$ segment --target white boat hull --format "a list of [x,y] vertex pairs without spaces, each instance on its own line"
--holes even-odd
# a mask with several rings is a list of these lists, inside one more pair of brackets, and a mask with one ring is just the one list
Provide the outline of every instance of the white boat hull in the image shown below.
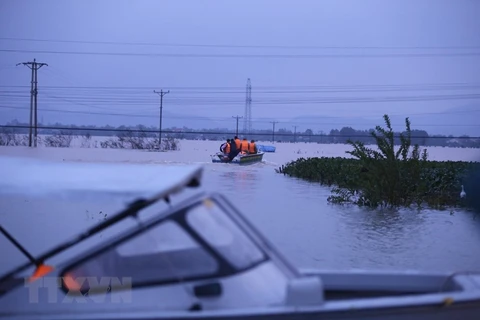
[[[172,309],[179,308],[185,303],[181,298],[184,288],[166,288],[162,293],[158,289],[134,291],[131,302],[103,303],[91,301],[84,303],[76,303],[60,306],[56,303],[38,303],[36,307],[24,307],[24,315],[14,315],[3,309],[0,313],[0,319],[65,319],[197,319],[357,319],[389,319],[393,320],[412,319],[449,319],[477,319],[480,312],[480,297],[478,291],[480,284],[480,276],[458,275],[456,279],[445,274],[431,275],[412,272],[408,273],[378,272],[326,272],[310,270],[301,273],[308,277],[318,277],[325,290],[322,302],[317,305],[286,305],[287,298],[280,288],[286,284],[281,276],[272,276],[277,273],[275,266],[268,263],[222,282],[226,295],[222,298],[199,300],[202,305],[202,311],[170,311],[161,307],[162,303],[169,304]],[[231,299],[237,295],[242,296],[242,287],[249,299],[243,300]],[[12,310],[21,307],[22,301],[10,301]],[[267,291],[278,293],[273,295],[261,291],[268,287],[268,282],[272,286]],[[159,307],[153,307],[156,300]]]

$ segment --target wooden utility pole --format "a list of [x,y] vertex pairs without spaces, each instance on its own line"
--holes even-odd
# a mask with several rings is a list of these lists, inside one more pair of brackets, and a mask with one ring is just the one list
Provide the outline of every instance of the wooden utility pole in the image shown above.
[[296,143],[296,130],[298,126],[293,126],[294,128],[294,141],[292,142]]
[[162,139],[162,125],[163,107],[163,99],[164,95],[168,94],[171,91],[163,91],[163,89],[159,91],[154,90],[154,93],[158,94],[160,97],[160,109],[159,128],[159,143],[158,147],[160,152],[161,150],[162,143],[161,145]]
[[37,110],[38,110],[37,104],[38,86],[38,82],[37,71],[43,66],[48,66],[48,63],[42,63],[36,62],[36,59],[34,59],[33,62],[28,62],[18,63],[17,66],[22,65],[26,66],[32,70],[31,78],[30,103],[30,116],[29,139],[29,147],[32,147],[32,130],[33,132],[33,146],[37,147],[38,122]]
[[269,122],[273,124],[272,137],[272,141],[274,144],[275,140],[275,126],[277,122],[278,124],[278,121],[271,121],[273,122]]
[[242,119],[243,117],[236,115],[238,116],[233,116],[231,117],[236,119],[236,134],[234,135],[238,136],[239,124],[239,119]]

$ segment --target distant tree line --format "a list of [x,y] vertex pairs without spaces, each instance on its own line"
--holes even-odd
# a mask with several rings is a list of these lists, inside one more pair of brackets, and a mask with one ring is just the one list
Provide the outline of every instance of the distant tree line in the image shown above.
[[[328,134],[321,131],[315,133],[312,129],[308,129],[302,132],[293,132],[290,130],[280,128],[274,132],[271,130],[254,130],[246,136],[240,131],[238,136],[261,141],[292,142],[305,142],[329,144],[345,144],[349,140],[359,141],[365,144],[376,144],[370,133],[375,129],[363,130],[357,130],[351,127],[343,127],[340,129],[332,129]],[[115,136],[122,132],[136,132],[148,136],[154,137],[158,136],[158,128],[152,126],[148,127],[143,125],[129,126],[124,125],[116,127],[107,125],[105,126],[83,125],[79,126],[75,125],[67,125],[59,123],[45,125],[39,125],[38,134],[43,135],[48,135],[59,134],[60,130],[62,134],[69,134],[79,136]],[[449,147],[480,148],[480,137],[471,137],[466,135],[455,137],[451,135],[429,135],[426,130],[416,129],[411,131],[412,143],[422,146],[440,146]],[[219,141],[231,138],[235,135],[235,130],[226,128],[204,129],[198,130],[185,127],[181,128],[165,128],[162,132],[163,137],[167,138],[198,140],[215,140]],[[28,134],[30,125],[14,120],[0,127],[4,133],[6,129],[11,133]],[[395,144],[400,145],[400,131],[395,134]]]

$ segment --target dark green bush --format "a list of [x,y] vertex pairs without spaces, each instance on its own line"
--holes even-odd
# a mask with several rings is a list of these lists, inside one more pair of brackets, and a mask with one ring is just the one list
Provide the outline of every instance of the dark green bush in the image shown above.
[[332,194],[328,200],[335,203],[351,202],[361,206],[376,207],[404,207],[428,205],[433,208],[462,205],[460,194],[462,182],[468,172],[480,168],[480,163],[475,162],[429,161],[427,151],[421,151],[418,145],[411,146],[410,121],[406,118],[406,131],[400,136],[401,144],[395,151],[394,136],[389,117],[384,115],[386,128],[377,126],[375,131],[371,133],[377,144],[377,149],[370,148],[359,142],[347,142],[353,147],[353,151],[346,151],[354,158],[300,158],[281,167],[278,172],[291,176],[333,187]]

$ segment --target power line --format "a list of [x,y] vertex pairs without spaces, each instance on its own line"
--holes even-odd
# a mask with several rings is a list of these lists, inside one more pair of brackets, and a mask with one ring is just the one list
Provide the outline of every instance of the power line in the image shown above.
[[[108,132],[112,133],[121,132],[144,133],[150,133],[154,136],[157,132],[157,130],[149,129],[139,129],[131,128],[127,129],[113,128],[104,128],[100,127],[96,128],[91,127],[45,126],[39,126],[38,130],[53,130],[76,131],[85,131]],[[223,134],[228,135],[232,134],[232,131],[214,131],[206,130],[202,131],[196,130],[164,130],[163,132],[167,134]],[[332,134],[297,133],[297,137],[313,137],[311,136],[325,137],[362,138],[360,137],[368,138],[372,138],[372,136],[368,134],[352,134],[352,135]],[[412,135],[411,139],[480,139],[480,137],[460,136],[440,136],[436,135],[428,136],[418,136]],[[0,125],[0,128],[11,129],[27,129],[30,127],[26,125]],[[276,132],[275,136],[292,137],[293,133]],[[251,133],[255,136],[269,136],[273,133],[267,132]]]
[[[80,111],[72,110],[54,109],[42,108],[42,111],[49,112],[61,113],[80,114],[90,115],[111,116],[120,116],[136,118],[152,118],[152,114],[124,113],[108,113],[100,112]],[[228,118],[211,117],[175,116],[164,117],[170,119],[188,119],[202,121],[200,120],[217,121],[223,121]],[[285,118],[285,122],[294,123],[318,125],[320,124],[325,125],[335,125],[339,126],[346,125],[345,123],[325,122],[311,122],[311,123],[295,121],[294,119],[289,118]],[[415,113],[410,116],[421,115],[431,115],[454,114],[468,114],[478,112],[480,112],[480,110],[472,110],[474,111],[454,112],[421,113]],[[416,124],[416,126],[429,126],[434,127],[457,126],[463,127],[464,126],[472,126],[476,127],[480,125],[447,125],[421,124]],[[25,107],[1,106],[0,104],[0,108],[5,109],[16,109],[25,110]],[[263,120],[252,120],[253,122],[258,123],[272,123],[271,121]],[[325,118],[332,118],[326,115]],[[333,117],[336,118],[341,119],[341,117]]]
[[[355,93],[378,92],[394,92],[429,91],[446,91],[469,90],[478,90],[480,85],[471,86],[433,87],[418,87],[379,88],[326,89],[292,90],[283,90],[279,89],[275,90],[254,90],[258,94],[294,94],[317,93]],[[71,94],[83,94],[87,93],[91,95],[144,95],[146,90],[130,90],[124,89],[104,90],[82,89],[69,88],[75,90]],[[245,91],[237,90],[239,91],[185,91],[176,92],[180,95],[189,95],[196,94],[201,95],[212,94],[216,95],[235,94],[245,94]],[[23,93],[23,90],[2,90],[3,93]],[[50,92],[61,91],[53,88],[42,86],[44,90]],[[190,98],[197,98],[195,95]]]
[[[399,102],[432,101],[465,100],[476,100],[480,99],[480,93],[478,94],[464,94],[434,95],[400,96],[381,96],[359,97],[292,97],[288,99],[283,97],[264,99],[259,98],[255,105],[277,105],[278,107],[287,105],[318,104],[339,104],[362,103]],[[55,96],[50,96],[55,99],[71,99],[70,103],[98,103],[122,105],[135,105],[150,104],[153,100],[143,98],[107,97],[67,96],[63,97]],[[232,105],[244,104],[241,100],[233,98],[227,99],[226,98],[220,99],[213,97],[207,97],[203,98],[176,98],[171,100],[171,105],[188,106],[206,106],[211,107],[218,106],[225,107],[226,104]],[[0,94],[1,97],[12,98],[21,98],[25,97],[24,95],[6,94]]]
[[[439,90],[443,91],[458,90],[475,90],[480,88],[480,83],[459,83],[455,84],[423,84],[401,85],[364,85],[330,86],[293,86],[263,87],[273,89],[263,89],[260,87],[255,90],[258,94],[287,94],[320,93],[339,93],[344,92],[357,93],[372,92],[407,91],[432,91]],[[87,94],[92,95],[103,96],[108,95],[121,96],[130,95],[128,96],[141,95],[152,88],[148,87],[84,87],[62,86],[41,86],[47,92],[53,92],[57,91],[65,94],[68,89],[67,95],[80,95],[83,97]],[[215,89],[216,87],[176,87],[179,94],[187,95],[198,94],[244,94],[246,89],[235,91],[223,91],[227,89],[233,90],[237,87],[218,87],[216,91],[206,91],[204,90]],[[19,88],[27,88],[27,86],[13,86],[5,85],[0,88],[8,88],[11,90],[2,90],[0,93],[7,94],[20,94],[26,92]],[[181,98],[195,98],[202,99],[206,97],[191,96]]]
[[[460,94],[453,94],[441,95],[437,94],[431,95],[413,95],[391,96],[325,96],[313,96],[267,97],[259,98],[258,102],[261,104],[309,103],[322,102],[326,103],[361,102],[365,100],[367,102],[379,100],[380,102],[387,101],[414,101],[418,100],[423,101],[466,99],[478,99],[480,93],[464,93]],[[149,98],[134,96],[100,95],[85,95],[74,94],[52,95],[46,92],[44,96],[54,99],[74,99],[70,101],[85,102],[121,102],[138,104],[154,102],[153,98]],[[172,98],[172,101],[180,104],[219,103],[242,103],[241,98],[234,96],[223,97],[209,96],[205,97],[187,96],[182,97]],[[24,93],[4,93],[0,92],[0,97],[7,98],[24,98],[28,96]]]
[[173,43],[134,42],[95,41],[75,40],[47,39],[20,38],[4,37],[0,37],[0,40],[16,41],[37,42],[62,43],[94,44],[113,45],[149,46],[172,47],[194,47],[227,48],[262,48],[285,49],[363,49],[400,50],[429,50],[433,49],[437,50],[468,49],[479,49],[479,46],[330,46],[320,46],[288,45],[238,45],[216,44],[195,44]]
[[[294,89],[294,93],[300,90],[379,90],[402,89],[406,90],[423,89],[436,89],[443,90],[461,88],[461,89],[472,88],[480,88],[480,83],[421,83],[413,84],[365,84],[335,85],[286,85],[264,86],[256,86],[256,92],[274,90],[279,90],[281,93],[288,89],[290,90]],[[152,90],[156,87],[146,86],[51,86],[47,85],[41,87],[45,89],[58,89],[63,90],[67,89],[99,91],[118,90],[122,91],[129,90]],[[194,90],[191,92],[206,92],[202,90],[218,90],[214,92],[226,92],[222,90],[240,90],[233,93],[245,93],[244,87],[236,86],[167,86],[173,89],[185,92],[185,90]],[[26,88],[29,86],[21,85],[0,85],[0,88]]]
[[402,58],[409,57],[413,58],[436,57],[475,57],[480,56],[480,52],[446,53],[405,53],[353,54],[274,54],[196,54],[166,53],[162,53],[106,52],[84,51],[65,51],[43,50],[2,49],[0,49],[0,52],[11,53],[51,54],[74,55],[118,56],[133,56],[173,58],[255,58],[288,59],[307,59],[330,58]]

